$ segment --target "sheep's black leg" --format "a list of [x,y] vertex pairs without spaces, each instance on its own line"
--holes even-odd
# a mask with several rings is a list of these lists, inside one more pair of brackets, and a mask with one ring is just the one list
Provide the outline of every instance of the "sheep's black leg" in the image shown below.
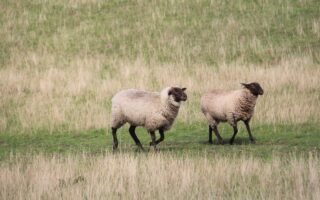
[[230,144],[232,145],[234,141],[236,135],[238,131],[237,125],[235,125],[233,126],[234,132],[232,138],[230,140]]
[[155,132],[154,131],[150,131],[150,133],[152,141],[151,144],[152,142],[152,147],[153,145],[155,152],[157,150],[156,147],[157,142],[156,144],[156,139]]
[[113,151],[115,151],[117,149],[118,145],[118,141],[116,133],[117,129],[118,128],[112,128],[113,143]]
[[207,141],[211,144],[213,144],[212,136],[212,132],[213,130],[209,124],[209,141]]
[[143,150],[144,150],[142,145],[137,136],[136,135],[135,130],[136,126],[130,126],[129,131],[131,136],[135,142],[138,147]]
[[[157,144],[163,141],[164,139],[164,131],[161,129],[159,129],[160,138],[157,140],[156,139],[156,144]],[[154,143],[150,142],[150,146],[154,145],[152,144]]]
[[251,133],[250,127],[249,124],[249,119],[248,121],[244,121],[247,131],[249,135],[249,137],[252,143],[255,143],[255,140]]
[[157,140],[156,139],[156,144],[158,144],[164,140],[164,131],[161,129],[159,129],[160,138]]
[[218,140],[219,145],[220,144],[224,144],[224,142],[221,136],[220,135],[218,130],[216,125],[215,127],[214,125],[213,130]]

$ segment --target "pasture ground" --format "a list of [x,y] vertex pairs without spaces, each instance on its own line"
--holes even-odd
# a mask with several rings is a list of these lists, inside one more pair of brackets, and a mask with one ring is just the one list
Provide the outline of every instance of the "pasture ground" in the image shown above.
[[[319,126],[314,124],[284,125],[261,125],[257,127],[252,127],[253,134],[257,141],[255,144],[251,144],[244,126],[240,124],[239,132],[235,140],[234,145],[229,145],[228,142],[232,135],[232,128],[223,124],[219,126],[221,134],[227,143],[224,145],[217,145],[215,140],[213,145],[208,143],[208,132],[206,124],[186,125],[179,123],[172,130],[165,133],[165,138],[164,142],[158,145],[161,153],[166,154],[182,155],[187,154],[196,155],[200,157],[207,156],[222,155],[231,156],[244,154],[264,159],[272,159],[273,155],[284,156],[292,154],[303,156],[308,154],[309,152],[318,153],[320,149]],[[70,154],[80,154],[85,153],[95,155],[112,153],[112,137],[108,130],[100,129],[81,132],[57,133],[46,133],[42,132],[31,134],[20,135],[0,134],[0,160],[6,160],[10,156],[17,154],[43,153],[49,155],[55,154],[59,153],[63,155]],[[149,149],[150,135],[142,128],[136,128],[137,135],[145,148],[146,152],[136,152],[137,148],[128,131],[127,125],[118,130],[119,148],[119,152],[126,153],[135,152],[138,154],[148,154],[149,150],[154,151]]]

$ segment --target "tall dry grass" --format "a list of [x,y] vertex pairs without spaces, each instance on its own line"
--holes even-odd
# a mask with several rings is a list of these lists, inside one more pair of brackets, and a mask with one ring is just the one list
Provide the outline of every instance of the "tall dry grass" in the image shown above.
[[[254,121],[258,123],[293,123],[320,122],[320,108],[319,104],[320,96],[320,68],[307,57],[301,58],[288,58],[276,64],[259,66],[250,64],[246,65],[239,64],[229,65],[222,65],[216,68],[202,64],[187,67],[180,64],[164,64],[152,63],[148,64],[138,58],[135,62],[123,61],[115,61],[110,63],[101,56],[91,56],[77,57],[71,60],[68,67],[59,66],[50,54],[37,52],[33,52],[22,56],[18,56],[12,59],[9,67],[0,70],[0,86],[1,90],[0,103],[1,110],[0,125],[0,131],[9,130],[13,132],[27,132],[40,129],[49,130],[65,129],[78,130],[93,128],[107,128],[110,120],[110,105],[112,96],[118,91],[127,88],[136,88],[157,91],[168,85],[178,85],[186,87],[189,97],[187,103],[182,108],[177,120],[186,123],[200,122],[204,120],[199,108],[199,101],[201,94],[213,88],[232,89],[241,89],[240,82],[259,81],[266,93],[258,99]],[[18,68],[22,65],[31,66],[24,68]]]
[[265,161],[249,156],[222,157],[217,155],[211,157],[193,158],[186,156],[179,157],[161,154],[138,155],[128,154],[121,154],[113,155],[108,153],[104,156],[90,156],[86,155],[70,156],[45,156],[41,155],[25,157],[12,156],[9,162],[0,164],[0,199],[11,199],[320,199],[320,162],[319,157],[310,153],[305,159],[293,155],[286,158],[276,157],[269,161]]

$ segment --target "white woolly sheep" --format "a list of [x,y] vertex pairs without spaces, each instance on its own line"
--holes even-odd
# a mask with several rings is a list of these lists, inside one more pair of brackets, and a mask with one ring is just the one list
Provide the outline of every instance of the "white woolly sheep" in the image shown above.
[[213,130],[218,140],[218,143],[223,144],[223,140],[218,131],[217,125],[221,122],[227,122],[233,127],[234,131],[232,138],[230,140],[230,144],[233,144],[236,135],[238,131],[237,124],[240,120],[244,122],[251,141],[255,142],[250,129],[249,122],[253,115],[256,102],[259,95],[263,95],[263,91],[264,92],[259,83],[254,82],[249,84],[241,83],[244,87],[243,89],[227,91],[223,90],[213,90],[205,94],[201,98],[201,109],[209,123],[209,143],[213,144],[212,139],[212,130]]
[[[129,132],[138,147],[144,150],[138,138],[135,133],[135,128],[138,126],[144,126],[150,134],[153,141],[149,143],[156,149],[157,144],[164,140],[164,132],[170,129],[178,113],[180,107],[181,101],[187,101],[187,96],[185,93],[186,88],[168,87],[159,92],[149,92],[141,90],[133,89],[124,90],[117,93],[112,99],[112,119],[111,123],[112,127],[113,143],[113,150],[116,150],[118,146],[118,142],[116,134],[118,128],[119,128],[126,123],[130,124]],[[155,131],[159,129],[160,138],[156,141]]]

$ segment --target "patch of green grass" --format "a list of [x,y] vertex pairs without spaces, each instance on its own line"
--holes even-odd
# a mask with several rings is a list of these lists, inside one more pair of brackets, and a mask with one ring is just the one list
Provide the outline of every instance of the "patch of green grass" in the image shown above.
[[[268,159],[274,155],[287,155],[291,153],[300,154],[304,155],[312,151],[319,152],[320,148],[319,126],[312,124],[290,125],[261,125],[252,127],[253,134],[257,141],[255,144],[251,144],[249,140],[244,126],[240,125],[239,132],[235,140],[234,145],[224,144],[226,145],[208,144],[208,132],[206,124],[199,124],[187,125],[177,124],[172,130],[165,133],[165,140],[158,145],[162,153],[179,154],[189,153],[189,155],[202,156],[208,156],[216,154],[231,155],[246,154]],[[51,134],[44,132],[34,134],[16,135],[5,133],[0,133],[0,160],[7,158],[10,154],[39,153],[76,153],[103,154],[104,152],[112,150],[112,137],[109,131],[101,130],[91,130],[86,132],[70,133],[59,133]],[[136,152],[137,148],[129,134],[126,126],[118,130],[119,147],[119,151],[126,152]],[[136,132],[142,143],[148,151],[150,138],[146,131],[141,128],[137,128]],[[222,137],[227,141],[232,135],[232,129],[227,125],[223,124],[219,126]]]
[[39,133],[24,135],[16,135],[4,133],[0,135],[0,159],[9,154],[10,153],[27,153],[25,152],[38,153],[40,152],[45,153],[80,153],[84,152],[93,153],[99,153],[105,150],[107,144],[107,140],[104,130],[93,130],[86,132],[69,134],[71,133],[63,133],[51,134],[43,132]]

